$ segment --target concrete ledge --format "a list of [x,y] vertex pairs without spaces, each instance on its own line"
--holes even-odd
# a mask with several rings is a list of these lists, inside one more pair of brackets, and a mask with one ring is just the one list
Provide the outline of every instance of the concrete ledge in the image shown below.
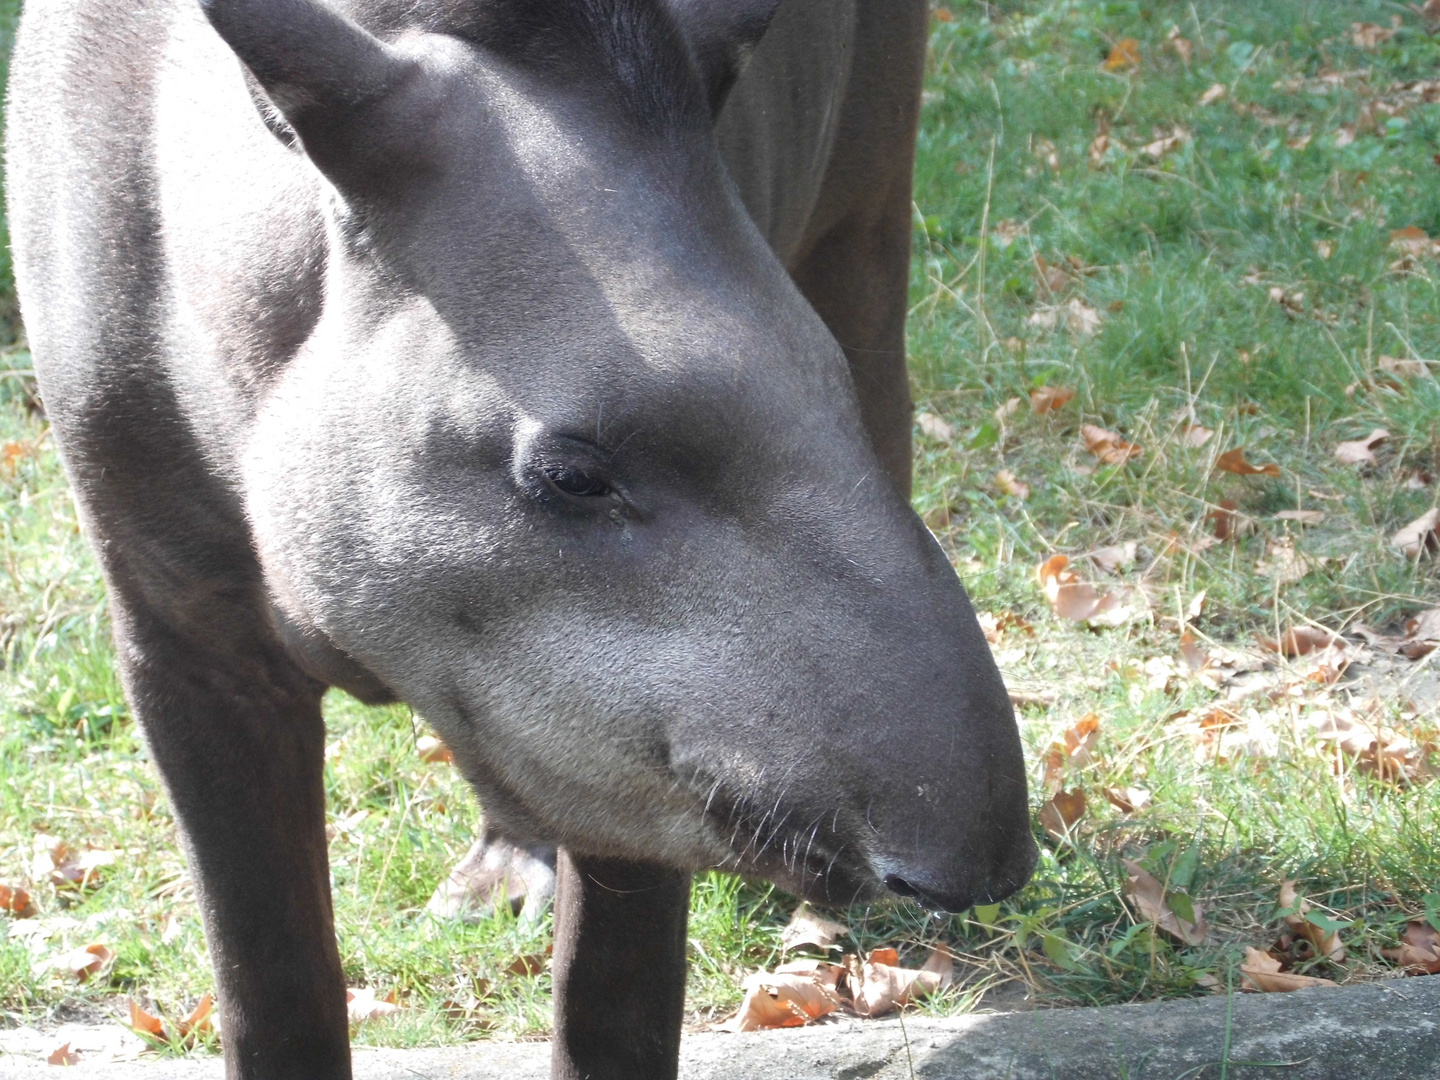
[[[709,1033],[686,1037],[681,1072],[683,1080],[1034,1080],[1218,1080],[1226,1054],[1227,1000],[1220,997],[1104,1008],[1050,1010],[933,1020],[839,1021],[802,1029],[740,1035]],[[1228,1080],[1440,1080],[1440,976],[1283,994],[1235,996],[1229,1025]],[[355,1050],[356,1080],[547,1080],[549,1045],[490,1043],[435,1050]],[[221,1062],[211,1059],[79,1065],[68,1074],[128,1080],[222,1080]],[[36,1052],[24,1052],[12,1032],[0,1032],[0,1077],[57,1076]]]

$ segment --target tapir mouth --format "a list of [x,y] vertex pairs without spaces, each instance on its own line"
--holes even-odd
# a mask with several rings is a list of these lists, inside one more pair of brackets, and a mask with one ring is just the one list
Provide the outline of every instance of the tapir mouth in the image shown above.
[[734,793],[718,780],[706,788],[704,815],[731,853],[717,868],[766,878],[806,901],[838,907],[881,898],[888,891],[864,854],[837,832],[835,825],[842,813],[834,809],[802,818],[799,811],[776,802],[761,805],[753,796]]

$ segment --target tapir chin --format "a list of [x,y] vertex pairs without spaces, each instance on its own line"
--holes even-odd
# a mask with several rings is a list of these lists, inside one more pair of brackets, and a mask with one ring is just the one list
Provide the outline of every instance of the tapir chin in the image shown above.
[[412,705],[442,734],[497,830],[512,842],[561,848],[555,962],[555,1076],[636,1080],[677,1075],[689,873],[708,866],[761,876],[819,903],[902,895],[951,912],[1013,893],[1034,866],[1021,747],[1005,688],[949,561],[908,505],[910,409],[903,355],[912,168],[926,28],[925,0],[29,0],[18,36],[8,114],[8,183],[17,277],[44,403],[107,582],[124,687],[182,825],[218,983],[231,1078],[348,1077],[345,993],[327,882],[321,698],[327,687]]

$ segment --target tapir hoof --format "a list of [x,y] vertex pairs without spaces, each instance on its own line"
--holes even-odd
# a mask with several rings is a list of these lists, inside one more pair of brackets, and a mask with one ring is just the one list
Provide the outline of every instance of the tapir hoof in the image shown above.
[[481,836],[435,891],[425,909],[435,916],[474,922],[490,917],[498,904],[508,903],[513,913],[527,920],[538,919],[552,903],[556,886],[556,856],[553,849],[520,847],[485,829]]

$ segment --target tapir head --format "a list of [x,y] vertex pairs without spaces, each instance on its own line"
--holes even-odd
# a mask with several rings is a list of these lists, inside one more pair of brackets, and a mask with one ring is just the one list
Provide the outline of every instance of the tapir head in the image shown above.
[[587,853],[760,873],[809,898],[845,902],[891,890],[952,911],[1014,891],[1034,864],[1019,738],[1007,695],[964,592],[941,551],[880,467],[865,434],[845,357],[748,218],[720,161],[711,125],[739,58],[764,28],[774,0],[437,0],[422,27],[366,29],[317,0],[207,0],[206,12],[291,130],[302,167],[317,169],[330,226],[326,296],[320,324],[264,402],[242,479],[260,554],[283,621],[414,706],[442,732],[496,825],[516,839],[557,843]]

